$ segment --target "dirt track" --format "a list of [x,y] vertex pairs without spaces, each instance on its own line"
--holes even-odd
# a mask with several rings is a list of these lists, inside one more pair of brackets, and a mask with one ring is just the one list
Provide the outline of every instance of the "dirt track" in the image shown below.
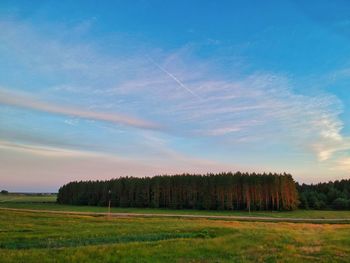
[[198,215],[176,214],[163,214],[141,213],[118,213],[96,212],[83,212],[69,211],[47,210],[25,209],[11,208],[7,208],[1,207],[0,211],[2,210],[22,212],[47,213],[55,214],[78,215],[100,216],[117,217],[155,217],[178,218],[182,218],[199,219],[197,218],[210,219],[228,220],[239,221],[248,221],[271,222],[282,222],[305,223],[350,223],[350,218],[344,219],[345,218],[333,219],[335,218],[330,219],[316,218],[317,219],[309,218],[280,218],[270,217],[248,216],[233,216],[211,215]]

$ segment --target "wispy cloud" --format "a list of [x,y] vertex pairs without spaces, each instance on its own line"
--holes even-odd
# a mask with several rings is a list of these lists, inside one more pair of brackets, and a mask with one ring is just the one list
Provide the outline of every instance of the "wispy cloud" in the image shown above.
[[129,116],[123,115],[116,113],[95,112],[67,106],[65,105],[59,105],[51,103],[47,103],[39,100],[34,99],[32,96],[26,95],[23,93],[9,91],[4,89],[0,89],[0,104],[8,105],[18,107],[34,110],[63,115],[81,118],[108,122],[125,125],[131,126],[139,128],[152,129],[158,129],[161,127],[157,124],[144,120]]
[[345,152],[349,150],[350,150],[350,138],[346,137],[339,137],[341,138],[335,140],[327,138],[323,138],[323,140],[320,140],[312,145],[313,150],[316,152],[320,161],[325,161],[331,159],[333,155],[334,155],[339,152]]
[[339,159],[336,162],[336,169],[347,172],[347,173],[350,172],[350,157],[343,157]]
[[[172,94],[166,87],[173,85],[163,79],[157,82],[151,80],[158,79],[154,75],[140,76],[135,86],[135,80],[124,82],[121,87],[123,94],[142,94],[145,101],[143,105],[150,104],[165,105],[158,108],[150,107],[152,114],[161,117],[168,126],[181,133],[221,137],[223,136],[231,142],[242,141],[246,138],[255,138],[262,143],[264,148],[268,142],[282,141],[310,151],[316,154],[320,161],[324,161],[330,158],[333,153],[347,149],[346,138],[341,133],[343,125],[339,117],[342,111],[342,104],[335,96],[325,93],[321,93],[317,96],[310,96],[296,93],[286,77],[274,74],[256,73],[246,77],[230,80],[224,76],[212,76],[208,78],[205,70],[199,78],[197,73],[196,78],[185,72],[192,72],[184,66],[179,74],[184,79],[189,79],[188,86],[197,94],[201,94],[202,100],[194,100],[184,94]],[[197,65],[200,61],[192,61],[188,67],[204,68]],[[120,90],[116,87],[114,91],[117,95]],[[176,60],[181,60],[182,57],[172,57]],[[175,61],[174,64],[182,64]],[[181,127],[186,127],[185,131]]]
[[[186,51],[170,52],[156,50],[146,50],[141,45],[139,54],[130,52],[126,54],[115,51],[102,52],[96,43],[67,42],[63,36],[47,36],[29,25],[13,22],[0,22],[2,46],[14,59],[17,69],[24,65],[23,72],[35,78],[48,77],[53,86],[37,88],[42,92],[36,97],[18,91],[0,90],[0,103],[17,107],[67,116],[66,124],[76,124],[78,129],[82,122],[71,122],[69,117],[101,121],[118,124],[139,128],[141,132],[132,136],[127,129],[128,138],[112,135],[102,142],[99,149],[115,149],[128,139],[125,148],[134,152],[135,159],[138,154],[151,155],[154,159],[162,157],[170,168],[186,160],[186,164],[178,167],[201,166],[195,159],[173,150],[177,144],[176,138],[182,138],[182,151],[190,151],[193,140],[201,146],[194,150],[199,157],[205,151],[218,159],[228,152],[239,154],[245,149],[247,159],[253,159],[254,150],[259,147],[273,156],[273,151],[266,151],[273,145],[279,145],[279,152],[273,158],[279,158],[282,151],[294,150],[313,157],[317,166],[317,160],[324,162],[330,161],[349,149],[349,139],[342,131],[344,124],[340,118],[342,111],[342,102],[330,93],[320,93],[316,95],[308,95],[298,92],[286,76],[273,72],[258,72],[242,73],[239,68],[225,68],[209,60],[202,60]],[[159,138],[163,136],[174,143],[163,143]],[[79,107],[67,106],[73,104],[79,95]],[[73,139],[67,135],[61,142]],[[150,133],[145,136],[141,133],[145,129]],[[210,167],[205,160],[202,167]],[[151,55],[146,59],[144,53]],[[221,147],[228,151],[221,152]],[[217,147],[214,151],[212,145]]]
[[72,157],[97,156],[97,154],[92,152],[82,151],[55,147],[45,146],[26,144],[14,143],[10,141],[8,141],[0,140],[0,148],[2,149],[14,151],[24,152],[29,154],[33,154],[42,156],[51,157]]

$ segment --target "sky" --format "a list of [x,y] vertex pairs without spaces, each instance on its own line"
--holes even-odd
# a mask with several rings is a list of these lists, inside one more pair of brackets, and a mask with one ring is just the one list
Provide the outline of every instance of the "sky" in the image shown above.
[[125,176],[149,176],[161,174],[222,172],[228,171],[257,172],[290,172],[296,181],[303,183],[314,183],[350,177],[350,3],[346,1],[295,1],[144,1],[13,1],[1,0],[0,5],[0,188],[12,191],[37,192],[55,192],[63,184],[77,180],[102,180]]

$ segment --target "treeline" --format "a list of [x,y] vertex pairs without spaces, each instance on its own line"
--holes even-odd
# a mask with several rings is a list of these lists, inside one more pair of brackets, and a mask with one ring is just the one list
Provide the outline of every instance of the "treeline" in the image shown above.
[[65,185],[59,189],[57,201],[62,204],[107,206],[110,199],[112,207],[141,207],[187,209],[242,210],[291,210],[297,208],[299,202],[295,183],[291,175],[287,174],[251,174],[236,172],[238,173],[227,173],[200,175],[192,175],[188,174],[168,176],[161,176],[137,178],[135,177],[125,177],[114,179],[107,181],[88,181],[72,182]]
[[323,183],[308,185],[304,184],[300,185],[296,185],[299,193],[300,204],[299,207],[305,209],[327,209],[346,210],[350,210],[350,180],[338,180],[333,182]]

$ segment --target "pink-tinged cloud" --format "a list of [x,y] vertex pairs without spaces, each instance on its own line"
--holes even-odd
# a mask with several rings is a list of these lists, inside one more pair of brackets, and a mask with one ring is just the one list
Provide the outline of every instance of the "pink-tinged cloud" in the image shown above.
[[152,129],[156,130],[161,128],[161,126],[155,123],[145,120],[130,116],[117,113],[96,112],[63,105],[48,103],[38,100],[26,94],[20,92],[16,92],[10,91],[4,89],[0,89],[0,104],[23,108],[50,113],[75,117],[99,121],[102,121],[130,126],[138,128],[148,129]]

